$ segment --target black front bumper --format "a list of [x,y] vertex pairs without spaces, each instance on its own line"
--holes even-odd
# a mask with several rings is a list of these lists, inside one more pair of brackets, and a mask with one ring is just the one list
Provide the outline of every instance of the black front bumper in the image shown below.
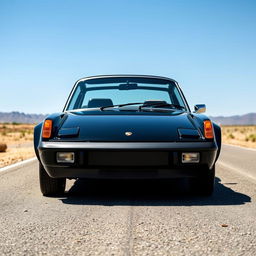
[[[94,142],[41,142],[38,149],[41,162],[50,176],[56,178],[64,177],[69,178],[87,178],[110,179],[164,179],[178,177],[192,177],[200,175],[207,169],[212,168],[215,162],[218,148],[215,142],[211,142],[108,142],[104,143]],[[196,164],[181,164],[181,152],[200,152],[200,162]],[[63,164],[57,163],[56,158],[57,152],[75,152],[75,164]]]

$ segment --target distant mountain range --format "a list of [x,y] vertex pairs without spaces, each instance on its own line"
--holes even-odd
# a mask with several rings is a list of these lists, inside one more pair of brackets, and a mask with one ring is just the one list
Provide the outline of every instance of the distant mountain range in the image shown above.
[[14,123],[12,122],[19,123],[38,123],[42,121],[46,116],[47,115],[39,114],[26,114],[21,112],[17,112],[16,111],[12,112],[0,112],[0,123],[8,122],[9,123]]
[[[38,123],[42,121],[46,116],[47,115],[39,114],[27,114],[14,111],[16,112],[0,112],[0,123],[6,122],[13,123],[11,122],[22,123]],[[216,117],[211,116],[210,118],[217,123],[223,125],[256,125],[256,113],[249,113],[247,114],[241,115],[237,115],[225,117],[223,116],[214,116]]]
[[247,114],[242,115],[226,116],[228,117],[220,116],[210,117],[212,120],[219,124],[224,125],[256,125],[256,113],[249,113]]

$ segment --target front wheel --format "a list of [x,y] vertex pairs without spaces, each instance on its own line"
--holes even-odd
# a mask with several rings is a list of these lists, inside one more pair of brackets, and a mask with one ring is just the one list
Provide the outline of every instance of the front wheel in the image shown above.
[[39,165],[39,175],[40,187],[41,191],[44,196],[51,196],[63,194],[65,190],[66,183],[66,179],[64,178],[52,178],[48,175],[43,166],[40,162]]
[[211,168],[213,169],[208,169],[202,170],[202,172],[200,176],[191,179],[191,183],[192,191],[199,195],[206,196],[211,196],[214,190],[215,176],[215,165]]

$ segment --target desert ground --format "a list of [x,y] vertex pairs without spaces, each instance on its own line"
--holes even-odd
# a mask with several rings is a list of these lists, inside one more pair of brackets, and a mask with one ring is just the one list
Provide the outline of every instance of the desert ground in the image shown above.
[[223,143],[241,146],[243,147],[256,148],[256,125],[251,125],[253,126],[223,126],[221,127],[222,131],[222,139]]
[[[33,148],[33,132],[34,124],[0,123],[0,144],[6,144],[7,148],[5,152],[0,152],[0,168],[35,156]],[[256,148],[256,126],[222,126],[222,139],[223,143],[237,145],[252,148]]]
[[33,131],[34,125],[32,124],[4,123],[0,123],[0,144],[6,144],[7,148],[4,152],[0,152],[0,168],[20,161],[30,158],[34,156],[33,143]]

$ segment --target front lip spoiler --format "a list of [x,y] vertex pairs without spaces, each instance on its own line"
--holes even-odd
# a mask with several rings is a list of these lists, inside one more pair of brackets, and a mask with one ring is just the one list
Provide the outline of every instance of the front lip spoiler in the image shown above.
[[217,150],[217,146],[214,141],[210,142],[48,142],[42,141],[39,146],[39,149],[80,149],[109,150],[120,150],[125,149],[138,150],[142,149],[147,150],[186,150],[213,150],[213,151]]

